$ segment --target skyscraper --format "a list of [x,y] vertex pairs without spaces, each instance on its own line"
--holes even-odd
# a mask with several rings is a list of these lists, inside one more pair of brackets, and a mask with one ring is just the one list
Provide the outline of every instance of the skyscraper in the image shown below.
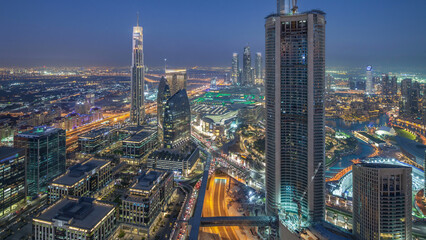
[[255,76],[256,80],[258,79],[262,79],[263,77],[263,62],[262,55],[259,51],[257,54],[256,52],[255,67]]
[[[294,225],[306,226],[324,219],[324,193],[325,189],[324,170],[325,135],[324,130],[325,42],[325,13],[317,10],[301,13],[297,13],[297,6],[278,0],[278,14],[269,15],[266,20],[266,45],[265,49],[266,71],[265,81],[267,118],[266,133],[266,210],[268,214],[280,214],[290,227],[295,227]],[[295,224],[294,219],[299,219],[299,224]]]
[[169,69],[167,70],[166,71],[166,77],[170,90],[171,95],[173,95],[179,91],[179,90],[186,89],[187,87],[187,83],[188,77],[186,69]]
[[19,203],[25,199],[25,149],[14,148],[8,147],[0,147],[0,220],[4,216],[8,214],[13,212],[17,207]]
[[247,46],[244,48],[243,61],[243,69],[242,84],[240,85],[246,86],[252,84],[251,80],[252,76],[251,55],[250,48],[251,47]]
[[167,101],[170,97],[171,95],[169,86],[166,79],[162,77],[159,84],[157,96],[157,124],[158,138],[160,146],[164,145],[163,144],[164,136],[164,126],[163,128],[164,121],[164,117],[165,105]]
[[191,134],[191,127],[190,123],[191,119],[190,105],[186,90],[182,89],[175,94],[169,98],[165,104],[164,113],[164,147],[167,148],[172,149],[176,148],[185,144],[190,140]]
[[410,79],[405,79],[401,81],[401,95],[400,110],[400,114],[402,115],[411,113],[412,91],[412,80]]
[[133,27],[132,55],[131,81],[131,102],[130,119],[132,124],[137,125],[141,125],[144,121],[145,117],[144,98],[144,76],[145,70],[144,63],[143,40],[143,29],[137,22],[137,26]]
[[382,95],[387,96],[389,96],[391,91],[391,84],[390,79],[388,74],[383,74],[382,77],[382,84],[381,82],[382,88]]
[[372,68],[372,66],[367,66],[366,73],[366,89],[365,93],[368,94],[372,94],[374,93],[373,86]]
[[26,180],[27,196],[34,196],[41,192],[46,192],[48,183],[56,177],[64,173],[66,168],[66,135],[65,130],[48,127],[37,127],[32,130],[16,135],[14,141],[16,147],[26,149]]
[[411,239],[412,217],[412,186],[411,167],[399,166],[384,164],[363,163],[357,164],[353,167],[353,232],[356,239]]
[[236,85],[240,84],[238,83],[239,77],[239,57],[238,53],[233,53],[232,62],[231,74],[231,78],[232,84]]
[[390,94],[393,96],[397,95],[398,91],[397,77],[395,76],[394,75],[391,79],[390,83],[391,85]]

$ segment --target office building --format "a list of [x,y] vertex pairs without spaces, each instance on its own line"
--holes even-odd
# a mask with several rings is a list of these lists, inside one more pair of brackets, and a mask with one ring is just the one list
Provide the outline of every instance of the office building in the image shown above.
[[372,66],[367,66],[366,73],[366,84],[365,93],[368,94],[374,94],[374,88],[372,72]]
[[122,230],[129,231],[143,235],[149,235],[152,231],[153,226],[161,219],[162,212],[170,202],[170,199],[174,191],[174,180],[172,172],[166,172],[149,170],[149,171],[143,173],[135,179],[136,180],[129,189],[127,195],[123,198],[121,208],[121,222],[123,222]]
[[290,229],[308,226],[315,222],[324,221],[324,194],[325,190],[324,167],[325,138],[324,127],[325,51],[325,13],[318,10],[298,13],[296,5],[278,0],[278,14],[272,14],[266,18],[265,72],[266,110],[266,204],[267,214],[275,215],[279,214]]
[[25,196],[25,149],[6,147],[0,147],[0,219],[5,216],[11,213],[16,209],[17,209],[19,204],[24,202]]
[[263,85],[263,60],[262,55],[259,51],[257,54],[256,52],[255,67],[255,84],[258,85]]
[[148,157],[147,166],[149,168],[170,171],[175,173],[179,175],[187,177],[195,168],[200,156],[198,147],[194,146],[187,145],[184,149],[163,149],[156,151]]
[[251,47],[247,46],[244,48],[243,61],[243,70],[242,74],[243,74],[242,78],[242,82],[241,85],[245,86],[253,84],[252,83],[252,70],[251,55],[250,48]]
[[132,124],[137,125],[141,125],[144,121],[145,117],[144,94],[144,79],[145,69],[144,62],[143,39],[143,29],[137,22],[137,26],[133,26],[132,51],[132,56],[131,79],[131,101],[130,120]]
[[190,140],[191,136],[191,116],[189,100],[185,89],[179,91],[167,100],[164,111],[164,147],[171,149],[176,148],[185,144]]
[[112,181],[112,169],[110,161],[97,159],[90,159],[90,160],[80,163],[69,168],[67,172],[56,178],[48,185],[48,199],[50,204],[66,196],[89,197],[94,197],[95,193],[107,185]]
[[33,218],[33,240],[54,240],[58,239],[77,240],[85,239],[88,240],[99,240],[108,239],[114,231],[117,225],[117,210],[115,205],[90,198],[83,197],[79,198],[67,197],[57,202],[53,205],[46,209],[38,216]]
[[86,154],[94,154],[99,151],[111,145],[113,142],[118,141],[119,137],[118,130],[111,127],[103,127],[105,128],[101,128],[93,130],[89,132],[78,137],[78,141],[80,152]]
[[388,74],[383,74],[382,77],[382,83],[381,81],[382,89],[382,95],[386,96],[390,96],[391,94],[391,82]]
[[353,170],[353,232],[356,239],[412,239],[411,231],[412,227],[412,186],[411,167],[399,166],[384,164],[364,163],[354,165]]
[[124,161],[131,165],[140,166],[145,158],[152,152],[157,149],[158,143],[158,138],[156,130],[146,129],[122,141],[122,150],[123,152],[122,161]]
[[167,101],[171,96],[170,87],[168,84],[167,80],[163,77],[162,77],[159,84],[157,96],[157,128],[159,144],[162,148],[164,137],[164,125],[163,127],[164,121],[164,114],[165,108],[164,110]]
[[178,92],[178,91],[183,89],[187,89],[187,85],[188,77],[186,69],[167,69],[166,72],[166,77],[170,90],[171,95],[173,95]]
[[33,197],[42,192],[46,192],[47,190],[48,183],[56,177],[64,173],[66,166],[66,134],[64,130],[50,127],[37,127],[29,131],[16,135],[14,141],[15,147],[26,149],[26,186],[27,196]]
[[232,61],[231,74],[231,80],[233,85],[239,85],[239,57],[238,53],[233,53]]
[[398,77],[394,76],[391,78],[390,85],[391,85],[390,90],[390,95],[392,96],[396,96],[398,92],[398,87],[397,78]]

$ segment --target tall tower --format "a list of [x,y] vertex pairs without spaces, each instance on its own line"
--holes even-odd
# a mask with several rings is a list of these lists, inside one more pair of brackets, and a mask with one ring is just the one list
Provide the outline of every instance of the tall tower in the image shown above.
[[144,121],[145,117],[144,98],[144,75],[145,69],[144,64],[143,41],[143,28],[139,24],[139,18],[136,26],[133,27],[132,55],[131,81],[131,102],[130,119],[132,124],[137,125],[141,125]]
[[186,69],[167,69],[166,72],[166,77],[168,84],[170,88],[171,95],[173,95],[179,91],[179,90],[186,89],[187,85],[188,77]]
[[373,88],[373,83],[372,70],[372,66],[367,66],[366,73],[366,89],[365,93],[368,94],[372,94],[374,93]]
[[171,97],[170,88],[167,81],[164,77],[162,77],[159,84],[157,96],[157,130],[158,134],[159,144],[162,148],[163,145],[164,135],[164,117],[165,105],[168,99]]
[[232,60],[231,76],[232,84],[236,85],[238,84],[239,72],[239,57],[238,53],[233,53]]
[[242,85],[244,86],[252,84],[251,81],[252,75],[251,77],[252,73],[251,67],[252,69],[251,62],[251,55],[250,48],[251,47],[247,46],[244,48],[243,61],[243,70]]
[[353,232],[356,239],[412,239],[412,184],[411,167],[371,163],[363,163],[354,165],[353,170]]
[[255,79],[256,83],[261,81],[263,78],[263,62],[262,55],[259,51],[257,54],[256,52],[255,67]]
[[[295,225],[303,227],[324,220],[324,206],[325,178],[324,174],[325,144],[324,121],[325,55],[325,13],[317,10],[301,13],[297,13],[297,6],[288,2],[278,1],[278,13],[267,17],[265,27],[266,35],[265,70],[266,109],[267,113],[266,138],[266,210],[268,214],[275,215],[279,214],[285,222],[289,222],[289,229]],[[294,224],[294,219],[298,219],[300,224]]]

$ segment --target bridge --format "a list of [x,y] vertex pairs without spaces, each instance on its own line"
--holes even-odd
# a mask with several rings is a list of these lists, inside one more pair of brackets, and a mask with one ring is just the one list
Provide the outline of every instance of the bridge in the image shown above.
[[278,221],[277,217],[269,216],[243,216],[241,217],[207,217],[201,218],[201,226],[204,227],[227,226],[258,226],[260,227],[273,226],[278,224]]

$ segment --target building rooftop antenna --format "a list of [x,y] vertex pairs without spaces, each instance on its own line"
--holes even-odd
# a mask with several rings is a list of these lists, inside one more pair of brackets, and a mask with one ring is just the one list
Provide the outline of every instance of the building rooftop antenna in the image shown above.
[[139,11],[137,11],[137,26],[139,26]]

